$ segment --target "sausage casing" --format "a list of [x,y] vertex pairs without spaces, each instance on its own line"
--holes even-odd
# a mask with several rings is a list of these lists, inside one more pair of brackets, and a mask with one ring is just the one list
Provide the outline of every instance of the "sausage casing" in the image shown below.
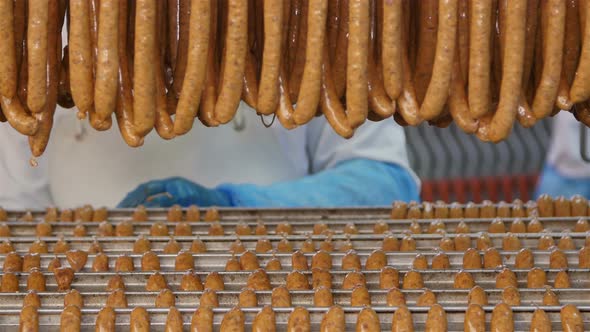
[[49,5],[48,1],[31,1],[28,5],[27,44],[27,60],[28,70],[27,93],[27,105],[30,110],[35,113],[42,111],[47,99],[46,87],[47,77],[47,63],[48,51],[47,46]]
[[174,132],[178,135],[184,134],[191,129],[196,115],[197,115],[206,75],[207,58],[209,51],[211,3],[209,0],[203,0],[199,1],[191,1],[189,38],[188,45],[187,66],[177,107],[174,128]]
[[65,307],[61,314],[60,319],[60,332],[68,332],[70,331],[75,332],[79,332],[81,324],[81,313],[79,307],[75,305],[70,305]]
[[27,305],[22,308],[20,315],[19,332],[37,332],[39,329],[39,315],[37,311],[37,306]]
[[[100,101],[95,104],[95,109],[98,119],[103,120],[109,118],[114,111],[116,106],[119,64],[118,43],[119,34],[118,30],[119,22],[119,3],[115,0],[100,0],[100,12],[98,26],[97,42],[96,77],[94,88],[94,100]],[[125,16],[128,13],[120,13]]]
[[307,332],[311,331],[311,324],[309,312],[303,307],[296,307],[289,316],[287,327],[287,332]]
[[155,67],[153,63],[153,55],[155,54],[156,42],[156,17],[157,5],[155,1],[145,0],[136,0],[135,30],[133,68],[133,95],[134,99],[133,106],[134,123],[137,133],[144,136],[152,130],[155,122],[156,102],[156,76]]

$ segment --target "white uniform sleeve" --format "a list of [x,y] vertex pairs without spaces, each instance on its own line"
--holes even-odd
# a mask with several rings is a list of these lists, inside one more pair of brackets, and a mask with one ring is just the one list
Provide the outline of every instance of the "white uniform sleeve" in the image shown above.
[[32,167],[29,162],[31,155],[28,144],[28,138],[22,135],[17,132],[7,124],[0,124],[0,206],[6,209],[39,209],[52,205],[48,184],[48,175],[47,164],[43,157],[38,158],[38,167]]
[[[552,138],[547,155],[547,163],[556,168],[560,174],[568,177],[577,178],[586,178],[590,177],[590,165],[582,159],[580,151],[580,124],[570,112],[560,112],[554,117],[553,126]],[[590,135],[585,139],[590,140]],[[587,134],[590,132],[588,129]]]
[[342,161],[361,158],[397,164],[407,169],[415,179],[419,186],[420,181],[410,167],[407,152],[405,134],[402,127],[396,124],[391,118],[378,122],[367,121],[357,129],[353,137],[347,140],[337,135],[327,122],[323,116],[315,119],[307,126],[307,150],[311,160],[310,167],[311,173],[316,173],[333,167]]

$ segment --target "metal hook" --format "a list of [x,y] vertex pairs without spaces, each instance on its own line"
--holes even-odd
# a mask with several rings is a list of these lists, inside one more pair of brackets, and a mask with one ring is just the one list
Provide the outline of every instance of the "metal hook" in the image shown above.
[[271,121],[270,124],[267,125],[264,120],[264,115],[263,115],[259,113],[258,116],[259,114],[262,124],[267,128],[268,128],[272,126],[274,122],[276,117],[276,113],[273,113],[273,116]]

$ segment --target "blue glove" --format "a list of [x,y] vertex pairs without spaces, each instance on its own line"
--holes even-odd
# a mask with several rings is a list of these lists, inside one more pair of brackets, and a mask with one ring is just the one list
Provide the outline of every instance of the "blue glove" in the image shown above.
[[272,184],[268,186],[260,186],[248,184],[224,184],[217,188],[230,197],[232,206],[262,207],[321,207],[389,205],[396,200],[409,201],[414,200],[419,202],[419,189],[415,180],[406,169],[398,165],[367,159],[354,159],[340,163],[335,167],[294,181]]
[[586,177],[582,178],[570,177],[560,174],[556,168],[550,164],[546,164],[541,174],[535,193],[535,198],[538,198],[542,194],[548,194],[553,197],[564,196],[568,198],[574,195],[578,194],[590,199],[590,178]]
[[175,178],[153,181],[143,184],[128,194],[118,207],[133,207],[140,204],[150,207],[168,207],[175,204],[186,206],[193,204],[200,206],[284,207],[322,207],[390,205],[394,200],[410,201],[419,201],[419,192],[416,182],[406,169],[397,165],[366,159],[356,159],[343,162],[333,168],[297,180],[264,186],[248,184],[224,184],[212,190],[182,178]]
[[215,189],[209,189],[183,178],[175,177],[166,179],[150,181],[140,185],[134,190],[127,194],[125,198],[118,205],[119,208],[125,208],[134,207],[141,204],[147,207],[169,207],[175,204],[186,206],[193,204],[204,207],[209,206],[230,206],[230,199],[226,193]]

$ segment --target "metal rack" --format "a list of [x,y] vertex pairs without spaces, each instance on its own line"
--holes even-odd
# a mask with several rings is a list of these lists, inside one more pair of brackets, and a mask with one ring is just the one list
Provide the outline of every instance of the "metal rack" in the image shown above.
[[[380,270],[365,270],[366,261],[374,250],[381,249],[384,238],[394,237],[400,241],[408,235],[416,242],[416,249],[411,251],[386,251],[387,266],[395,268],[399,273],[400,289],[413,316],[415,330],[423,330],[429,307],[416,305],[424,289],[403,289],[403,276],[410,270],[417,253],[426,256],[430,269],[418,270],[426,287],[432,291],[447,313],[449,331],[462,330],[469,289],[455,289],[453,283],[458,271],[470,272],[476,284],[484,289],[488,297],[488,305],[483,306],[489,323],[494,306],[503,301],[503,290],[495,287],[497,276],[504,266],[515,272],[521,305],[513,306],[515,331],[528,331],[533,311],[538,308],[544,309],[550,317],[554,331],[561,331],[559,306],[541,306],[545,288],[527,288],[528,269],[517,268],[514,261],[518,251],[502,249],[502,242],[507,233],[488,233],[491,242],[502,258],[503,266],[489,269],[463,269],[463,251],[446,251],[450,267],[438,270],[430,268],[433,257],[442,252],[438,247],[442,238],[455,239],[460,221],[469,226],[469,232],[460,236],[469,238],[473,248],[481,232],[487,232],[494,218],[460,219],[443,219],[445,232],[427,233],[433,219],[414,220],[421,226],[422,234],[412,234],[409,230],[414,219],[391,220],[391,207],[315,209],[219,209],[220,222],[182,222],[191,227],[191,236],[173,236],[175,228],[180,223],[166,221],[166,209],[148,210],[148,221],[132,222],[133,236],[99,236],[99,222],[50,222],[52,231],[50,236],[36,237],[36,226],[43,222],[44,211],[8,211],[7,220],[2,222],[10,229],[11,236],[0,240],[9,241],[19,256],[25,257],[32,243],[39,240],[45,242],[49,252],[39,254],[40,271],[45,277],[46,291],[36,292],[42,305],[38,310],[40,328],[50,331],[58,330],[66,291],[58,291],[54,274],[46,269],[48,264],[57,257],[63,266],[68,266],[65,253],[54,254],[53,249],[58,241],[66,241],[71,249],[87,250],[95,240],[108,258],[109,271],[93,272],[91,267],[97,254],[89,254],[83,269],[76,274],[70,286],[83,296],[82,330],[93,331],[97,312],[105,305],[110,293],[105,289],[109,279],[118,274],[124,282],[128,308],[117,308],[117,325],[122,329],[129,324],[129,311],[138,306],[145,307],[150,315],[151,330],[163,331],[169,309],[154,307],[159,291],[145,291],[146,281],[156,271],[141,271],[142,254],[133,252],[133,244],[141,236],[150,241],[151,249],[159,259],[160,271],[175,299],[175,305],[182,315],[186,330],[204,292],[180,290],[180,281],[186,271],[175,271],[175,254],[164,254],[163,249],[172,237],[184,251],[190,250],[191,243],[197,239],[206,245],[207,252],[192,253],[195,274],[204,282],[211,272],[216,271],[222,278],[225,289],[216,291],[219,306],[214,309],[215,328],[219,328],[224,314],[237,304],[239,295],[252,271],[224,271],[227,260],[240,257],[241,253],[229,253],[229,247],[239,239],[244,248],[255,253],[259,264],[263,269],[269,260],[277,258],[283,268],[279,271],[267,271],[272,289],[285,284],[285,279],[292,270],[292,252],[278,252],[278,243],[287,241],[297,251],[305,241],[312,240],[317,251],[323,243],[331,243],[331,288],[334,304],[344,308],[347,330],[354,330],[357,314],[363,308],[351,306],[352,289],[342,289],[343,281],[351,271],[342,269],[342,260],[346,252],[341,250],[343,245],[352,246],[359,258],[370,298],[372,308],[379,316],[382,330],[390,330],[395,307],[387,305],[388,289],[380,289]],[[507,230],[516,219],[528,224],[531,220],[540,221],[545,229],[540,233],[514,233],[522,248],[531,248],[535,265],[546,272],[548,286],[553,286],[556,275],[564,269],[550,268],[550,249],[540,250],[536,248],[541,237],[552,237],[557,245],[564,234],[573,240],[574,250],[563,250],[568,264],[567,273],[571,283],[571,288],[554,289],[561,305],[574,304],[583,315],[586,329],[590,329],[590,268],[579,268],[578,251],[587,244],[590,233],[572,231],[582,216],[529,218],[502,218]],[[290,312],[297,306],[303,306],[309,311],[313,330],[317,330],[327,308],[314,305],[314,289],[290,290],[292,307],[274,307],[277,330],[285,330]],[[14,272],[18,279],[19,293],[0,293],[0,330],[12,330],[18,325],[22,304],[27,292],[27,279],[31,272]],[[244,308],[247,331],[256,315],[264,305],[272,305],[272,290],[256,290],[258,306]],[[129,220],[133,210],[109,210],[107,222],[114,227]],[[115,259],[125,254],[133,260],[135,272],[115,272]],[[260,221],[266,226],[267,234],[236,236],[236,226],[247,225],[253,231]],[[150,228],[156,222],[168,227],[170,236],[150,236]],[[311,286],[313,279],[311,268],[314,252],[304,253],[310,269],[302,272]],[[270,252],[256,252],[256,245],[260,239],[268,240],[274,249]],[[224,236],[210,236],[207,231],[213,224],[223,226]],[[71,233],[78,224],[87,229],[87,237],[76,237]],[[277,234],[276,227],[285,224],[293,226],[291,234]],[[325,224],[330,231],[314,235],[314,225]],[[388,228],[385,234],[375,234],[374,227],[377,223]],[[346,234],[351,223],[356,227],[357,234]],[[31,213],[33,221],[20,221],[27,212]],[[6,254],[0,254],[0,267],[4,264]]]

